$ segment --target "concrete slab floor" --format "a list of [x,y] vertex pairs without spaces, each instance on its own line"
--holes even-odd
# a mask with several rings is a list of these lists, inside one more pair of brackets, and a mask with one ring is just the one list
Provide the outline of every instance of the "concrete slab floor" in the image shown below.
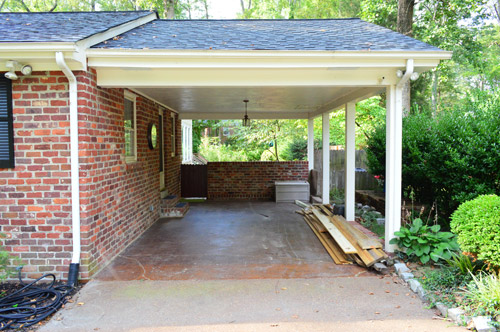
[[212,280],[128,281],[91,281],[81,291],[73,303],[69,304],[55,315],[50,322],[40,328],[38,332],[83,331],[132,331],[136,332],[157,331],[177,332],[270,331],[299,331],[304,332],[329,331],[385,331],[436,332],[445,331],[456,332],[465,330],[445,321],[433,319],[434,311],[425,309],[423,303],[406,287],[391,277],[357,277],[296,279]]
[[95,277],[99,280],[207,280],[240,279],[289,278],[307,278],[370,275],[370,272],[355,265],[335,265],[317,238],[304,221],[302,217],[294,212],[300,208],[292,203],[256,202],[207,202],[192,204],[189,213],[182,219],[161,219]]

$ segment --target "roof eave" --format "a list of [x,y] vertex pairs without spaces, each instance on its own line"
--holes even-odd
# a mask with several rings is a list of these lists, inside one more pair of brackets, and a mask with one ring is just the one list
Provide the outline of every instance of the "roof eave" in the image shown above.
[[88,61],[89,66],[99,68],[120,68],[124,69],[153,68],[325,68],[334,70],[338,68],[348,69],[353,68],[405,68],[407,59],[414,59],[415,67],[422,71],[428,70],[438,65],[440,61],[452,58],[452,52],[442,51],[331,51],[272,51],[256,50],[252,51],[224,50],[153,50],[98,49],[94,48],[87,51]]

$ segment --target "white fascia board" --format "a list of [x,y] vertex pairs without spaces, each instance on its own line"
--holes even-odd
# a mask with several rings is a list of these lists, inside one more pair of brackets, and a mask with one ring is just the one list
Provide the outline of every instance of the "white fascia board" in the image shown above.
[[95,34],[89,37],[79,41],[75,43],[76,51],[74,57],[81,59],[85,66],[87,65],[87,52],[90,47],[97,44],[120,35],[125,32],[129,31],[137,27],[157,19],[156,13],[152,13],[137,19],[120,25],[109,29],[103,32]]
[[138,57],[148,57],[155,56],[180,58],[191,57],[199,57],[203,58],[212,57],[221,57],[225,58],[232,57],[294,57],[324,57],[349,58],[356,57],[360,58],[371,57],[402,58],[426,58],[449,59],[452,55],[452,51],[415,51],[411,52],[399,51],[309,51],[300,51],[278,50],[274,51],[254,50],[177,50],[155,49],[117,49],[95,48],[89,50],[89,56],[100,57],[112,57],[117,56]]
[[[228,113],[230,112],[212,112],[208,113],[198,112],[184,112],[179,114],[180,119],[201,120],[237,120],[243,118],[243,112]],[[248,115],[251,120],[256,119],[262,120],[265,119],[308,119],[308,112],[281,112],[277,111],[275,112],[260,112],[256,113],[248,112]]]
[[155,88],[160,87],[164,88],[185,87],[218,87],[289,86],[334,86],[371,87],[391,85],[397,83],[396,69],[392,68],[363,70],[338,70],[334,71],[318,68],[285,69],[281,68],[265,69],[216,69],[212,68],[194,69],[167,69],[125,70],[118,68],[97,68],[97,81],[99,86],[110,88],[127,87],[138,88]]
[[86,58],[83,58],[76,53],[75,43],[56,43],[52,42],[50,43],[0,43],[0,70],[7,70],[5,66],[5,61],[10,60],[15,60],[21,63],[31,65],[34,71],[53,70],[60,70],[55,61],[55,55],[57,51],[63,53],[68,65],[71,70],[81,70],[86,68]]
[[203,51],[135,50],[99,49],[89,49],[87,53],[89,66],[97,68],[119,68],[132,70],[146,68],[329,68],[333,70],[337,68],[349,69],[368,68],[405,68],[406,60],[410,58],[415,60],[415,67],[428,69],[437,66],[442,59],[447,59],[451,58],[451,52],[398,52],[388,51],[374,52],[363,51],[357,52],[339,51],[333,52],[327,51]]
[[114,37],[118,36],[123,33],[131,30],[137,27],[150,22],[158,18],[155,12],[152,13],[134,20],[109,29],[103,32],[95,34],[76,43],[77,49],[81,52],[86,52],[88,48],[94,45],[98,44]]

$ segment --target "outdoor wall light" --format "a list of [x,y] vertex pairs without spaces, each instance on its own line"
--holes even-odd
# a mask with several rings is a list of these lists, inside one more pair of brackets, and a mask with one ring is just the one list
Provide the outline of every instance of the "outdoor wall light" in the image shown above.
[[14,60],[9,60],[6,62],[6,66],[9,70],[4,76],[7,78],[11,80],[17,80],[18,78],[17,74],[15,72],[16,70],[20,70],[23,75],[30,75],[32,72],[32,67],[29,65],[23,65]]
[[250,100],[243,100],[243,101],[245,104],[245,114],[242,121],[243,126],[247,127],[250,126],[250,120],[247,114],[247,105],[249,101]]
[[414,81],[418,79],[419,77],[419,73],[417,72],[413,72],[410,77],[410,80]]

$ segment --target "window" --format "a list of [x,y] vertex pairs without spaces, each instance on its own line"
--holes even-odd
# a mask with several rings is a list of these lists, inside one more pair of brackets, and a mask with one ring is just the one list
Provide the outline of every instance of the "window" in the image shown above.
[[171,144],[172,151],[171,155],[173,158],[176,154],[176,123],[175,114],[173,113],[171,113]]
[[3,77],[0,78],[0,168],[11,168],[15,167],[14,152],[13,121],[12,108],[12,99],[11,80]]
[[136,119],[136,96],[126,91],[125,90],[124,109],[124,124],[125,146],[125,158],[126,162],[133,162],[137,160],[137,142]]

